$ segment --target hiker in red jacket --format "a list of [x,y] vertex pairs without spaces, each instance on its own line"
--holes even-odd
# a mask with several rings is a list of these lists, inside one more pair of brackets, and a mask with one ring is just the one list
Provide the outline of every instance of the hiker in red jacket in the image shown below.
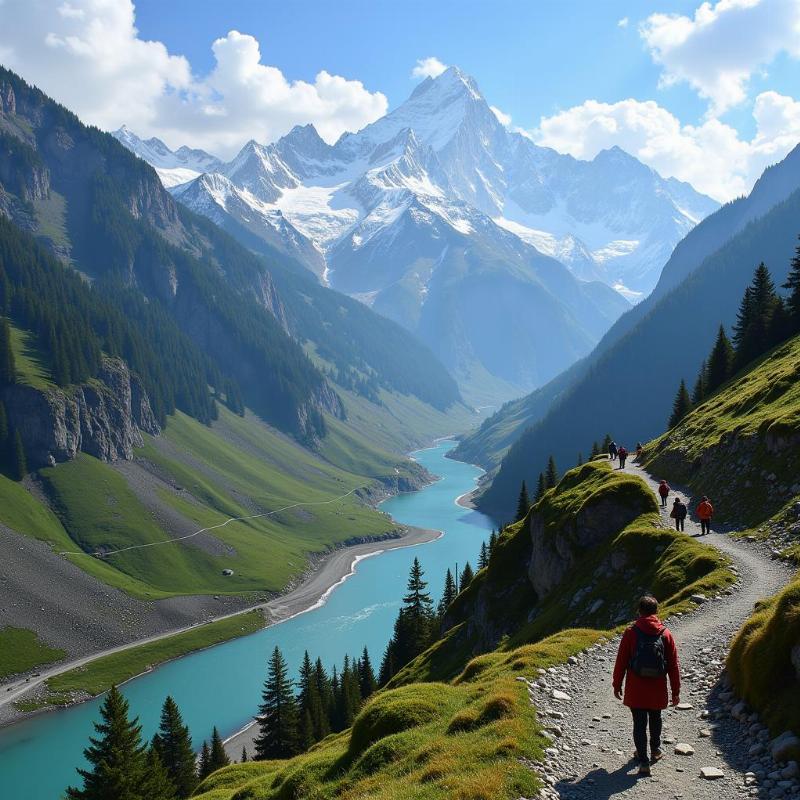
[[651,761],[648,757],[647,742],[647,730],[649,725],[652,764],[662,759],[661,738],[662,725],[661,711],[669,706],[667,677],[670,685],[673,705],[680,703],[680,669],[677,649],[671,633],[657,618],[658,602],[653,596],[644,596],[639,601],[638,620],[625,631],[620,644],[613,673],[613,688],[615,697],[623,699],[622,690],[624,680],[624,704],[630,708],[633,716],[633,734],[640,775],[649,776]]
[[661,507],[666,509],[667,503],[667,499],[669,495],[671,489],[666,480],[661,480],[658,487],[658,493],[660,497],[661,501]]
[[697,514],[700,520],[701,526],[701,536],[710,533],[710,523],[713,516],[714,510],[713,506],[707,496],[703,495],[700,503],[697,507]]
[[624,469],[626,460],[628,455],[627,449],[623,446],[619,446],[617,454],[619,461],[619,469]]

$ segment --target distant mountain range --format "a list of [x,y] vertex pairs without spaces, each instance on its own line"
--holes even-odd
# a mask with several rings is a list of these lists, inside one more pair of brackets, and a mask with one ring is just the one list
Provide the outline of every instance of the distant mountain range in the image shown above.
[[155,167],[165,184],[188,207],[208,217],[256,250],[261,241],[284,252],[318,276],[319,280],[354,297],[418,334],[454,373],[474,400],[508,397],[539,386],[586,353],[627,306],[622,295],[635,300],[652,289],[675,244],[718,204],[674,179],[666,180],[617,147],[603,152],[591,161],[581,161],[540,146],[501,125],[472,79],[453,66],[438,77],[425,79],[401,106],[359,132],[342,136],[334,146],[323,141],[312,126],[297,127],[274,144],[247,143],[234,160],[223,164],[209,154],[183,147],[173,153],[160,140],[141,141],[125,128],[115,133],[119,140]]

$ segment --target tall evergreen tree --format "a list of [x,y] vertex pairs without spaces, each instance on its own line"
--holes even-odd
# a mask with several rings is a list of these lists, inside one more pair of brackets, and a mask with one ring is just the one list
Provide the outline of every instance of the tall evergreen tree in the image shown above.
[[707,362],[703,361],[700,368],[692,391],[691,400],[693,406],[698,406],[705,400],[707,389]]
[[600,449],[598,444],[596,440],[592,444],[590,454],[590,460],[592,460],[600,454]]
[[210,751],[207,740],[204,740],[202,744],[198,765],[198,777],[201,782],[203,780],[211,774],[210,763]]
[[2,321],[0,321],[0,386],[16,383],[16,376],[15,361],[12,346],[10,326],[7,318],[3,317]]
[[94,724],[97,737],[90,737],[90,745],[83,752],[89,765],[89,769],[77,768],[84,784],[82,789],[71,787],[66,790],[67,800],[111,800],[117,798],[128,800],[151,800],[144,795],[147,763],[146,748],[141,739],[141,728],[137,718],[129,720],[129,705],[116,686],[112,686],[100,709],[101,721]]
[[188,798],[197,786],[196,765],[189,729],[184,723],[179,709],[172,696],[167,696],[162,707],[159,731],[153,738],[152,746],[156,751],[172,783],[179,798]]
[[542,499],[547,489],[546,481],[544,473],[540,472],[537,481],[537,486],[535,498],[535,503]]
[[786,282],[782,286],[789,291],[786,303],[789,320],[789,331],[791,336],[800,332],[800,244],[795,249],[795,254],[791,262],[789,271]]
[[523,479],[519,495],[515,521],[520,521],[526,517],[530,507],[530,502],[525,481]]
[[489,557],[488,548],[485,541],[481,543],[478,561],[478,570],[483,569],[487,567],[489,562]]
[[682,379],[680,383],[679,388],[673,403],[673,408],[669,420],[668,426],[670,429],[676,426],[681,420],[685,418],[692,409],[691,399],[684,380]]
[[545,484],[547,489],[554,488],[558,482],[558,473],[553,455],[549,455],[545,476]]
[[608,454],[610,446],[613,440],[609,433],[604,436],[601,453]]
[[744,366],[767,351],[775,343],[772,339],[773,329],[773,317],[777,305],[780,301],[768,269],[762,261],[756,269],[751,283],[744,293],[737,316],[733,340],[735,352],[735,364],[737,369]]
[[723,326],[720,325],[715,343],[708,360],[706,379],[706,388],[707,396],[711,395],[730,378],[732,374],[734,353],[732,346]]
[[489,540],[489,558],[491,559],[493,553],[497,544],[498,538],[496,531],[493,529],[490,535]]
[[366,701],[377,689],[377,682],[372,663],[366,646],[365,645],[358,666],[360,690],[362,699]]
[[452,603],[457,595],[458,594],[455,581],[451,571],[448,567],[446,573],[442,597],[439,604],[438,611],[439,617],[443,617],[447,609]]
[[16,481],[20,481],[24,478],[28,471],[24,445],[20,432],[16,429],[13,439],[12,468],[12,475]]
[[415,556],[409,575],[406,594],[403,598],[404,605],[403,609],[409,621],[412,639],[411,644],[413,652],[412,658],[422,652],[427,646],[429,642],[433,617],[433,604],[430,594],[426,591],[427,583],[424,579],[424,572],[418,560]]
[[296,701],[292,691],[292,682],[288,677],[287,665],[277,645],[268,663],[268,674],[264,685],[258,718],[259,733],[255,741],[256,759],[260,760],[291,757],[299,751],[298,735],[299,721]]
[[467,561],[462,571],[459,584],[462,591],[468,587],[474,577],[474,573],[469,561]]
[[240,763],[244,763],[248,761],[248,753],[245,745],[243,747],[240,759]]
[[379,671],[378,681],[380,686],[385,686],[396,673],[396,668],[394,662],[394,658],[393,649],[390,642],[384,652],[384,653]]
[[224,744],[216,726],[214,726],[212,733],[209,756],[209,771],[213,772],[230,764],[230,760],[224,748]]

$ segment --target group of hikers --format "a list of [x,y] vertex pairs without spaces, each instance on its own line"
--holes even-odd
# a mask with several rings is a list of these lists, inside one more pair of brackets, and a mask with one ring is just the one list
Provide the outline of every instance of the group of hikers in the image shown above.
[[[710,524],[715,510],[708,497],[703,495],[695,510],[701,525],[701,536],[711,533]],[[676,531],[684,531],[685,520],[688,515],[688,506],[676,495],[669,515],[675,522]],[[666,508],[669,495],[672,490],[667,481],[662,479],[659,484],[658,491],[662,508]]]
[[[624,469],[629,452],[624,445],[618,445],[613,439],[608,446],[608,455],[611,460],[619,459],[619,468]],[[638,442],[635,450],[636,456],[636,460],[640,461],[643,451],[643,447],[640,441]]]

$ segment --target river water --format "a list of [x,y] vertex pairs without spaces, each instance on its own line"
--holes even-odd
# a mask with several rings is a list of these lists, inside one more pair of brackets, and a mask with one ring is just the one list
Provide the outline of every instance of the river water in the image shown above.
[[[168,693],[176,699],[198,747],[216,724],[224,738],[240,729],[250,720],[258,704],[269,654],[277,644],[288,660],[295,676],[305,649],[328,665],[341,663],[346,653],[357,657],[366,644],[376,670],[389,637],[414,555],[419,557],[435,601],[441,594],[446,568],[462,567],[468,559],[475,568],[480,545],[492,525],[487,517],[456,505],[455,498],[472,489],[481,472],[477,467],[444,458],[455,443],[446,441],[412,455],[441,480],[419,491],[395,496],[380,506],[400,523],[444,531],[444,536],[434,542],[385,552],[359,562],[354,575],[334,590],[323,605],[268,629],[168,663],[122,687],[148,738],[156,731],[162,702]],[[93,731],[92,723],[98,716],[100,698],[74,707],[45,714],[0,730],[0,798],[6,800],[59,800],[66,786],[80,784],[75,768],[83,763],[82,751]]]

